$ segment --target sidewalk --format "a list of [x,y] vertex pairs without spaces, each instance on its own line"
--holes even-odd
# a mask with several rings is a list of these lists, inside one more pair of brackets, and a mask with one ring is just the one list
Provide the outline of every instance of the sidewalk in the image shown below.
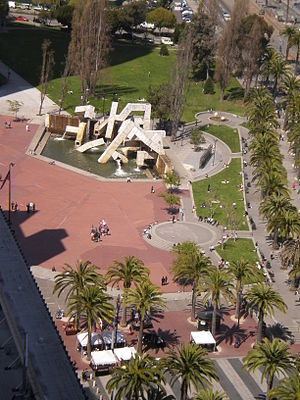
[[10,72],[9,80],[7,84],[0,86],[0,104],[1,114],[9,115],[9,107],[8,100],[16,100],[23,103],[17,117],[27,119],[31,122],[29,123],[40,124],[44,124],[45,113],[54,112],[58,110],[58,105],[51,100],[46,96],[43,103],[42,116],[37,115],[39,110],[40,102],[40,91],[26,81],[2,62],[0,60],[0,72],[4,77],[8,77],[8,72]]

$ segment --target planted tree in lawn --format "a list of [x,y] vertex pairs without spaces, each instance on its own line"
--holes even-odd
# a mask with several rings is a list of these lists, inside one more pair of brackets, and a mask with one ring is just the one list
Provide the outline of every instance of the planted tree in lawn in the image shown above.
[[273,387],[275,375],[280,376],[280,375],[287,376],[291,372],[295,371],[294,359],[289,351],[289,345],[277,338],[273,339],[271,342],[266,338],[260,343],[255,344],[254,348],[248,352],[247,356],[243,358],[244,368],[248,370],[250,374],[254,372],[258,369],[262,369],[262,376],[261,378],[262,382],[266,379],[267,387],[267,400],[271,398],[269,392]]
[[286,311],[287,307],[279,293],[270,286],[268,286],[262,283],[258,283],[260,284],[253,285],[251,289],[246,293],[246,300],[250,303],[250,307],[256,309],[258,312],[257,342],[262,342],[263,336],[263,330],[264,320],[265,316],[273,316],[276,308],[282,312]]
[[164,183],[168,186],[168,191],[172,193],[174,190],[180,186],[180,177],[173,171],[169,171],[168,173],[167,171],[163,178]]
[[[114,263],[111,267],[110,266],[106,275],[106,279],[108,283],[113,282],[113,286],[116,284],[122,283],[125,291],[131,287],[132,283],[141,283],[143,280],[148,278],[150,271],[144,265],[143,261],[133,256],[124,257],[123,263],[122,261],[114,260]],[[123,295],[123,306],[121,320],[121,326],[126,326],[126,305],[125,301],[126,297]]]
[[124,295],[125,295],[125,302],[127,306],[132,306],[136,309],[139,314],[140,320],[140,326],[138,338],[138,353],[141,354],[142,352],[142,342],[144,326],[144,321],[146,313],[151,314],[151,311],[161,311],[165,306],[165,302],[162,297],[162,294],[160,290],[156,285],[152,284],[150,280],[147,279],[138,284],[133,288],[129,288]]
[[160,32],[163,27],[169,28],[173,28],[174,27],[176,22],[176,18],[172,11],[166,9],[162,7],[159,7],[147,13],[146,17],[146,21],[155,25],[155,27],[159,29]]
[[113,370],[111,377],[107,383],[106,387],[109,393],[114,392],[114,400],[130,399],[135,400],[146,399],[146,393],[152,389],[154,393],[159,390],[166,395],[166,391],[164,387],[165,381],[160,365],[154,358],[147,354],[143,354],[141,355],[136,355],[128,361],[124,362],[120,366],[116,366]]
[[170,206],[170,210],[167,210],[172,214],[173,214],[177,212],[177,208],[174,207],[180,205],[180,198],[179,196],[174,194],[175,193],[170,193],[167,191],[164,192],[159,195],[159,196],[163,198],[166,203]]
[[198,287],[203,276],[211,267],[211,263],[209,259],[202,254],[196,243],[192,242],[184,242],[173,247],[173,251],[177,256],[173,263],[172,270],[173,277],[174,281],[184,286],[188,285],[192,285],[192,297],[191,320],[195,322],[196,296]]
[[42,44],[42,65],[40,79],[40,105],[38,115],[41,115],[43,103],[47,93],[47,89],[49,80],[51,79],[52,71],[55,62],[54,59],[54,50],[50,49],[51,43],[51,41],[45,38]]
[[200,386],[204,388],[211,384],[211,380],[219,380],[213,363],[207,354],[207,351],[198,345],[191,343],[186,345],[181,345],[178,349],[170,351],[167,356],[161,359],[161,364],[164,370],[169,372],[172,375],[171,384],[180,380],[180,400],[187,400],[188,396],[188,391],[193,388],[196,389]]
[[107,25],[106,4],[106,0],[79,0],[75,2],[72,23],[72,29],[71,40],[69,46],[68,57],[71,71],[79,76],[81,88],[81,97],[82,103],[86,103],[89,93],[94,94],[100,71],[103,67],[107,65],[107,59],[110,46],[109,30]]

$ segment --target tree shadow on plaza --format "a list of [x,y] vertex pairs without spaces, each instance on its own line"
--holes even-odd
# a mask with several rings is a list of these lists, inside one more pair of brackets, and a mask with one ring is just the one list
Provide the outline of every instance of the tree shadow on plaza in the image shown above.
[[[65,248],[62,242],[68,235],[65,229],[43,229],[28,236],[24,235],[21,225],[30,218],[34,217],[39,212],[38,210],[34,212],[19,211],[11,213],[11,222],[12,220],[11,228],[25,256],[27,262],[31,265],[38,265],[65,251]],[[8,211],[3,211],[6,218],[8,217]]]
[[294,337],[291,331],[285,326],[278,322],[272,325],[268,325],[265,333],[267,337],[271,340],[275,338],[278,338],[286,342],[291,342],[291,344],[294,340]]

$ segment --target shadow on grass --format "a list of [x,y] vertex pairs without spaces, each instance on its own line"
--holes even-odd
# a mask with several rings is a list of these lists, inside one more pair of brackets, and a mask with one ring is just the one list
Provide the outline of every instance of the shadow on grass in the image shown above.
[[244,89],[241,87],[233,87],[229,89],[228,89],[224,97],[225,100],[239,100],[244,98]]
[[137,89],[133,87],[122,86],[118,85],[105,85],[101,84],[96,86],[95,95],[94,97],[100,99],[104,96],[109,100],[111,96],[112,98],[113,96],[113,100],[116,101],[118,100],[118,96],[122,94],[124,95],[125,94],[137,92]]

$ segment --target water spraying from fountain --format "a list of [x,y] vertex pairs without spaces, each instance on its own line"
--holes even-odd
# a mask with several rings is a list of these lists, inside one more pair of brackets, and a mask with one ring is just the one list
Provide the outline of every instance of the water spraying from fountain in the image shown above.
[[121,176],[119,177],[124,176],[128,174],[122,169],[121,159],[120,161],[120,159],[116,159],[117,167],[115,174],[115,176]]

